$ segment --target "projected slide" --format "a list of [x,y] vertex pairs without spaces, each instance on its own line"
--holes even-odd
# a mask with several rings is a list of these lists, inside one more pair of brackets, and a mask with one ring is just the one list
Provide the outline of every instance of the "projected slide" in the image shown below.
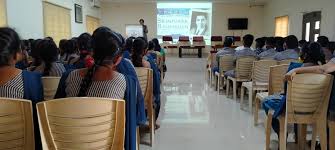
[[212,3],[157,3],[157,36],[160,37],[166,35],[172,35],[175,40],[181,35],[188,36],[204,36],[205,39],[209,39],[211,35],[212,11]]

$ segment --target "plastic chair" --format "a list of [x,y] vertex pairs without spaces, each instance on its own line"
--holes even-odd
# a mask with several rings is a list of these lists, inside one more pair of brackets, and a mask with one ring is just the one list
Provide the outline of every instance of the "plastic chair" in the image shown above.
[[150,146],[153,146],[154,142],[155,126],[155,113],[153,103],[153,71],[151,70],[152,69],[139,67],[140,68],[135,68],[140,84],[142,92],[144,96],[146,108],[147,110],[149,123],[150,135]]
[[69,98],[45,101],[37,104],[37,108],[40,126],[43,145],[47,147],[42,148],[45,149],[88,149],[103,149],[122,150],[124,149],[125,127],[125,100],[120,100],[101,98],[84,98],[72,97],[74,98]]
[[258,119],[259,115],[258,114],[261,101],[263,101],[264,98],[270,95],[283,93],[284,89],[284,84],[283,79],[288,69],[289,65],[285,64],[286,65],[277,65],[270,67],[269,81],[268,88],[268,92],[261,92],[256,94],[255,102],[254,117],[254,125],[256,126],[258,123]]
[[57,90],[61,77],[42,77],[42,81],[44,93],[44,99],[47,100],[54,99],[55,93],[56,95]]
[[295,59],[288,59],[284,60],[278,61],[278,65],[290,64],[292,62],[299,62],[299,60]]
[[[311,149],[315,150],[316,138],[317,134],[320,137],[321,149],[327,149],[327,111],[333,80],[333,76],[324,74],[299,74],[294,76],[292,81],[288,82],[288,85],[286,101],[286,110],[283,114],[279,116],[280,128],[280,146],[280,150],[286,150],[287,129],[287,125],[292,123],[298,124],[298,149],[305,149],[304,147],[306,143],[306,132],[307,124],[313,125],[312,144]],[[266,148],[269,149],[270,134],[272,117],[275,111],[271,110],[268,113],[268,117],[266,129]]]
[[236,100],[237,94],[237,82],[246,82],[251,80],[252,69],[253,63],[256,59],[255,57],[241,57],[237,59],[237,61],[235,71],[235,77],[227,77],[227,84],[226,93],[227,97],[229,95],[229,91],[230,85],[229,80],[231,80],[233,84],[233,99]]
[[241,110],[243,106],[244,92],[245,89],[248,90],[249,109],[251,113],[252,111],[252,102],[254,98],[255,94],[254,93],[258,91],[267,91],[268,89],[269,76],[270,72],[270,68],[271,66],[275,66],[277,63],[277,61],[273,60],[262,60],[258,61],[254,61],[253,66],[252,77],[252,81],[250,82],[243,82],[241,88],[240,107]]
[[17,99],[6,98],[0,97],[0,122],[1,126],[0,131],[0,149],[18,149],[31,150],[35,150],[34,129],[33,124],[32,109],[32,105],[31,101],[27,100]]
[[235,60],[233,55],[223,55],[225,56],[220,56],[219,63],[219,72],[215,72],[215,75],[217,83],[217,88],[218,94],[219,94],[221,86],[222,81],[221,81],[223,78],[223,83],[227,82],[226,81],[226,78],[224,77],[224,73],[227,71],[234,69],[235,65]]

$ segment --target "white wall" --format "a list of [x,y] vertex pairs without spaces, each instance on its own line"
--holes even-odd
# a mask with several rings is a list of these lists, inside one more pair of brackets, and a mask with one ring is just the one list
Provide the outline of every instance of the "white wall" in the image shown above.
[[274,23],[275,17],[287,15],[289,16],[289,34],[296,35],[300,40],[302,37],[302,25],[303,13],[306,12],[318,11],[322,11],[321,26],[321,35],[329,36],[330,40],[335,40],[335,10],[334,8],[335,4],[335,0],[269,0],[269,1],[265,8],[264,13],[265,18],[264,20],[265,34],[270,35],[274,35],[275,27]]
[[[101,13],[100,9],[95,8],[91,7],[89,0],[7,0],[7,10],[8,26],[15,28],[18,32],[22,38],[43,38],[44,36],[43,16],[43,12],[42,1],[47,1],[54,4],[67,8],[71,9],[71,26],[72,36],[77,36],[86,31],[86,14],[94,17],[101,18]],[[75,3],[83,6],[83,24],[75,23],[75,18],[74,5]]]
[[41,0],[7,0],[7,14],[8,26],[14,28],[20,34],[21,38],[39,38],[43,37],[44,33],[43,32],[43,16],[42,12],[43,12]]
[[[247,4],[231,4],[217,3],[213,3],[213,12],[212,35],[232,35],[241,36],[248,33],[254,34],[258,37],[263,35],[263,15],[264,7],[257,7],[249,8]],[[142,17],[145,21],[145,24],[148,26],[149,30],[148,38],[156,37],[157,33],[157,26],[156,3],[135,3],[117,2],[107,3],[102,4],[102,24],[115,30],[125,35],[125,24],[138,24],[138,20]],[[241,32],[242,31],[228,31],[228,18],[237,17],[249,18],[249,30]]]
[[150,39],[156,37],[157,32],[157,28],[156,3],[124,3],[126,2],[118,3],[111,3],[107,2],[102,4],[102,25],[109,27],[113,30],[120,32],[124,37],[125,35],[125,25],[128,24],[139,24],[139,19],[143,18],[145,21],[145,23],[148,27],[149,32],[148,35],[148,39]]

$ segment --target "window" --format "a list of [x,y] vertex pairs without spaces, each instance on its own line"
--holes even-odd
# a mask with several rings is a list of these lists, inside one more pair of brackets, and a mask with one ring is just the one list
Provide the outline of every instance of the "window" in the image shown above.
[[69,39],[71,36],[71,22],[70,9],[69,9],[52,4],[47,2],[43,2],[44,22],[44,31],[45,37],[49,37],[49,36],[53,38],[57,45],[61,39]]
[[276,17],[275,20],[275,36],[284,37],[285,37],[289,34],[288,33],[289,17],[287,16],[283,16],[279,17]]
[[304,14],[303,17],[303,39],[305,39],[307,41],[316,41],[320,34],[321,24],[321,12],[319,11],[315,12],[313,12]]
[[95,17],[90,16],[86,16],[86,28],[88,33],[93,34],[94,30],[98,28],[100,25],[100,19],[99,19]]
[[4,0],[0,0],[0,27],[1,27],[7,26],[7,22],[6,7],[6,1]]

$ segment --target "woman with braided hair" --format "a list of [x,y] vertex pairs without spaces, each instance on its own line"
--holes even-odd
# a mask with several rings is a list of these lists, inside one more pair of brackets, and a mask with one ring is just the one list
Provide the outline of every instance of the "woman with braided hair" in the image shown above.
[[100,27],[94,31],[92,38],[93,56],[95,64],[89,68],[75,70],[66,72],[61,79],[55,98],[74,97],[100,97],[118,99],[124,99],[126,102],[126,125],[125,146],[125,150],[136,150],[136,132],[137,124],[144,121],[138,119],[145,118],[145,116],[139,116],[139,104],[137,99],[138,83],[135,77],[117,72],[116,68],[122,59],[121,54],[121,48],[123,45],[124,41],[121,35],[113,31],[106,27]]
[[41,74],[22,70],[15,68],[15,64],[20,61],[22,56],[21,43],[20,39],[17,33],[13,29],[9,28],[0,28],[0,89],[0,97],[32,100],[33,111],[34,127],[35,131],[34,136],[35,134],[35,149],[42,149],[40,136],[38,124],[38,120],[36,111],[35,107],[38,102],[44,99],[43,96],[43,89],[41,79]]
[[44,39],[40,42],[39,47],[40,50],[39,50],[41,61],[41,62],[33,71],[39,72],[43,74],[43,76],[51,76],[60,77],[66,70],[63,64],[59,62],[58,61],[58,56],[59,54],[58,49],[54,41],[48,39]]

